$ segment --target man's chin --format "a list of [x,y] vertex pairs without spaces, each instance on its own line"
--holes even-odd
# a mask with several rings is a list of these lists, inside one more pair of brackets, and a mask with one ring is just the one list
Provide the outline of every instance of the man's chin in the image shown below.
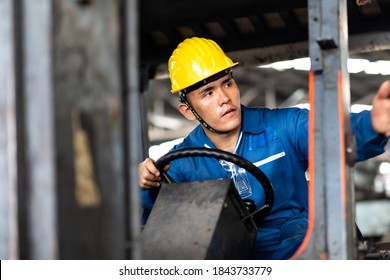
[[238,131],[240,130],[240,126],[235,126],[231,127],[225,127],[222,129],[218,131],[220,131],[225,134],[233,134]]

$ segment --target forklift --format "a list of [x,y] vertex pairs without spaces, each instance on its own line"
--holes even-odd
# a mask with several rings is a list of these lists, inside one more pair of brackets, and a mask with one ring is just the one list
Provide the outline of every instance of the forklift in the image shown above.
[[[147,156],[149,145],[146,95],[151,79],[167,76],[163,65],[178,42],[191,36],[208,37],[220,42],[223,49],[244,67],[254,67],[277,61],[308,56],[312,62],[308,77],[310,110],[309,187],[309,228],[302,245],[291,259],[315,260],[389,259],[390,243],[374,241],[370,244],[356,226],[355,199],[353,176],[355,154],[349,120],[351,92],[347,61],[349,54],[390,50],[390,4],[388,0],[359,1],[355,0],[289,0],[267,1],[244,0],[236,2],[210,1],[105,0],[49,1],[0,0],[0,144],[0,259],[74,259],[135,260],[172,258],[205,259],[248,258],[246,252],[233,249],[238,247],[251,248],[255,230],[254,219],[261,219],[273,208],[273,185],[261,171],[240,158],[216,151],[188,150],[161,158],[161,166],[178,157],[199,155],[223,158],[242,166],[260,181],[266,195],[266,204],[256,213],[249,202],[240,199],[231,180],[178,184],[166,178],[165,186],[156,197],[156,207],[162,208],[171,202],[173,190],[176,196],[185,189],[192,193],[194,204],[188,204],[196,214],[206,203],[210,207],[207,215],[193,215],[208,235],[194,237],[187,255],[166,236],[156,236],[154,228],[168,213],[151,213],[149,224],[142,228],[138,180],[138,164]],[[176,228],[174,236],[190,234],[181,221],[179,226],[173,221],[166,229]],[[196,201],[199,192],[215,193],[215,201]],[[163,246],[159,253],[144,242],[145,238]],[[186,220],[185,210],[176,213]],[[230,249],[222,244],[234,244]],[[221,234],[227,227],[229,234]],[[234,229],[225,224],[234,224]]]

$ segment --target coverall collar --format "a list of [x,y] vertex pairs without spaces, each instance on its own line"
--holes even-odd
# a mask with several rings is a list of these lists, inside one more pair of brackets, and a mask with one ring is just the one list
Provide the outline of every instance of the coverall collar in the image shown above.
[[247,133],[258,134],[264,131],[265,130],[263,122],[257,123],[258,124],[253,124],[253,120],[256,119],[260,119],[256,116],[258,116],[260,111],[258,110],[254,110],[243,105],[241,105],[242,119],[242,126],[241,130],[243,133]]

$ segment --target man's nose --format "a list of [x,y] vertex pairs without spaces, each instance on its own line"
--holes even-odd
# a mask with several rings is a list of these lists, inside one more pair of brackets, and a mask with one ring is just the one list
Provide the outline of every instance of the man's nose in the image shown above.
[[221,88],[218,90],[219,94],[219,104],[222,105],[228,103],[229,103],[230,99],[230,97],[226,91],[223,89]]

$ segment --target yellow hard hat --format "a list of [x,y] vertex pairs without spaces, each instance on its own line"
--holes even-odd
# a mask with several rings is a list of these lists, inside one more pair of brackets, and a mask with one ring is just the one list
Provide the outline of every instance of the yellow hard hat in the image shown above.
[[173,52],[169,60],[168,65],[169,74],[172,86],[171,91],[173,93],[179,92],[204,80],[220,72],[230,68],[238,64],[233,62],[224,52],[217,43],[209,39],[193,37],[186,39],[178,45],[178,46]]

